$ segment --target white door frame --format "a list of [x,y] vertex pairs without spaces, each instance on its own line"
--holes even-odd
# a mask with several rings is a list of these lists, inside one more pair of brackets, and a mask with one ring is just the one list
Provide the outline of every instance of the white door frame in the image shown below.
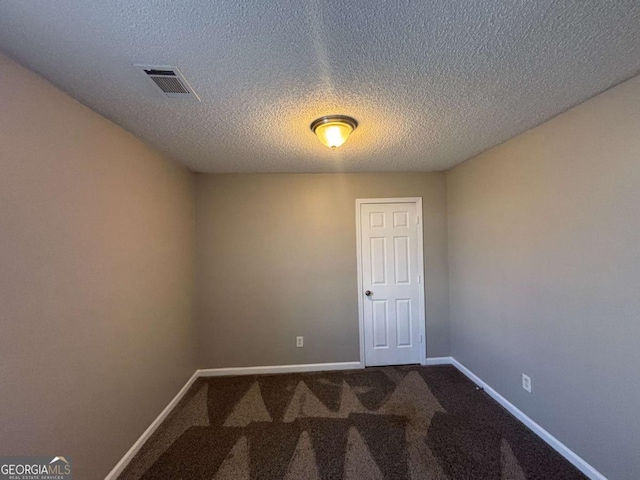
[[357,272],[358,294],[359,328],[360,354],[360,364],[361,368],[365,368],[364,317],[363,289],[362,256],[361,205],[365,204],[396,203],[412,203],[416,204],[419,228],[417,229],[418,249],[418,274],[421,280],[420,284],[422,288],[419,289],[419,323],[421,337],[423,341],[420,356],[421,365],[427,365],[426,340],[425,287],[424,262],[423,220],[422,209],[422,197],[402,197],[400,198],[378,198],[356,199],[356,224],[357,246]]

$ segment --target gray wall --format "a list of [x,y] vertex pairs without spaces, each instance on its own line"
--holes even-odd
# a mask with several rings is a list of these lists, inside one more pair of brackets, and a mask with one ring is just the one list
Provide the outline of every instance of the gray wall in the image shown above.
[[194,222],[193,189],[191,174],[169,162],[117,126],[94,113],[7,58],[0,57],[0,454],[66,455],[74,460],[74,479],[102,479],[192,375],[196,367],[193,315],[193,256]]
[[[202,368],[354,361],[359,361],[356,256],[355,198],[421,196],[423,200],[426,287],[427,353],[429,357],[449,355],[448,294],[446,251],[446,197],[444,173],[390,174],[197,175],[196,189],[198,272],[198,317],[200,332],[200,364]],[[305,336],[305,348],[295,348],[296,335]]]
[[[640,372],[640,77],[635,78],[456,168],[447,173],[452,355],[610,479],[637,479],[640,474]],[[533,393],[526,393],[520,386],[523,371],[532,377]]]

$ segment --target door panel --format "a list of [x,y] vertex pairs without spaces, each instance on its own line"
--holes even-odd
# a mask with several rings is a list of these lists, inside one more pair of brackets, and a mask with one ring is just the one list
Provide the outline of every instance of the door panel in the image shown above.
[[396,314],[397,336],[397,347],[411,347],[412,343],[411,326],[412,322],[411,315],[411,299],[396,299]]
[[415,203],[360,204],[361,234],[362,284],[365,352],[365,366],[420,363],[422,345],[421,341],[420,310],[420,290],[423,286],[419,283],[418,274],[421,270],[418,264],[418,228],[417,207]]
[[394,237],[394,257],[395,281],[396,285],[406,285],[410,284],[410,259],[409,238],[405,236]]
[[387,307],[387,300],[372,300],[372,307],[373,319],[372,319],[374,339],[374,344],[375,348],[389,348],[389,343],[388,341],[389,337]]
[[371,247],[371,253],[370,257],[371,267],[371,285],[386,285],[386,238],[382,237],[374,237],[370,239]]

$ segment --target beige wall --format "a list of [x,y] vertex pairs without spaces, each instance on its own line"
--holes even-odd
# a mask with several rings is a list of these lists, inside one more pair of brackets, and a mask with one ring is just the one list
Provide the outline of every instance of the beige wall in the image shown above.
[[74,479],[102,479],[189,378],[196,367],[192,318],[194,209],[191,174],[175,166],[117,126],[94,113],[5,57],[0,59],[0,454],[66,455],[75,463]]
[[[359,361],[356,255],[355,198],[423,196],[425,253],[427,338],[427,354],[431,357],[449,355],[448,294],[446,255],[446,195],[443,173],[412,173],[408,174],[347,174],[197,175],[196,189],[198,272],[198,317],[200,332],[200,364],[201,368]],[[296,335],[305,336],[305,348],[295,348]]]
[[[464,164],[447,173],[452,344],[452,354],[553,435],[611,479],[637,479],[640,473],[640,425],[638,409],[640,402],[640,176],[640,77],[635,78]],[[534,392],[528,393],[521,388],[521,373],[530,374]]]

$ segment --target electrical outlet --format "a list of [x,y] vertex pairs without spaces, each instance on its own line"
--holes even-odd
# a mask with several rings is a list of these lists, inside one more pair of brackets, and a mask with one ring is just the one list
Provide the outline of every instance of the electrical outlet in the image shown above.
[[299,348],[303,347],[304,339],[303,341],[303,336],[297,336],[296,339],[296,347]]
[[531,378],[527,375],[523,373],[522,376],[522,388],[529,392],[530,394],[532,391]]

